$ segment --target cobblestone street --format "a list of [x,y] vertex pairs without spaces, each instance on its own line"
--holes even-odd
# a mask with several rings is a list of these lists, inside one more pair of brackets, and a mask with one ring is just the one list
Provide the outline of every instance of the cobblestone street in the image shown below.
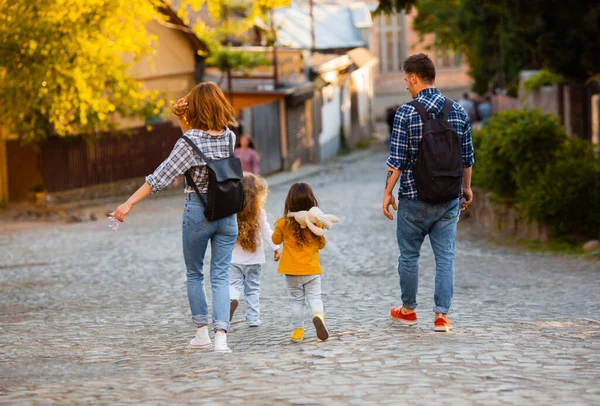
[[[276,264],[271,261],[263,269],[261,304],[263,326],[249,329],[243,319],[243,303],[238,310],[228,340],[234,354],[218,354],[195,351],[187,346],[194,333],[187,299],[181,241],[182,196],[153,197],[138,205],[116,234],[108,226],[108,220],[0,234],[0,404],[177,404],[320,405],[479,404],[600,405],[600,262],[575,256],[525,252],[478,241],[465,231],[461,220],[457,245],[455,298],[449,315],[456,332],[444,335],[432,332],[434,258],[427,239],[421,257],[418,326],[408,328],[389,323],[388,308],[400,305],[395,224],[383,217],[380,206],[385,177],[385,154],[379,151],[359,161],[336,162],[308,181],[314,188],[323,210],[342,219],[327,235],[328,245],[321,254],[325,314],[332,338],[326,342],[317,341],[307,312],[307,339],[298,345],[290,342],[291,325],[285,278],[276,273]],[[288,184],[272,188],[267,206],[272,225],[282,212]]]

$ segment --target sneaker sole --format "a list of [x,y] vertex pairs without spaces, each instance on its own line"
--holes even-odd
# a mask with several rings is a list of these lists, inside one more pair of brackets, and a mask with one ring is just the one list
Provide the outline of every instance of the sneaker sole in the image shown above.
[[302,342],[304,338],[297,339],[291,338],[291,340],[292,342],[297,343]]
[[239,304],[239,301],[235,299],[232,299],[230,303],[230,322],[232,321],[234,313],[237,308]]
[[417,320],[408,320],[396,318],[392,316],[390,316],[390,319],[394,322],[395,322],[409,326],[413,326],[417,324]]
[[195,345],[189,344],[190,348],[200,350],[212,350],[213,348],[212,344],[200,345]]
[[232,353],[232,350],[228,348],[229,349],[223,350],[216,350],[216,349],[212,352],[219,353]]
[[329,338],[329,334],[322,319],[319,317],[315,316],[312,320],[314,325],[316,329],[317,336],[320,340],[324,341],[328,339]]
[[450,332],[452,331],[452,327],[446,326],[434,326],[434,331],[437,332],[443,332],[445,333]]

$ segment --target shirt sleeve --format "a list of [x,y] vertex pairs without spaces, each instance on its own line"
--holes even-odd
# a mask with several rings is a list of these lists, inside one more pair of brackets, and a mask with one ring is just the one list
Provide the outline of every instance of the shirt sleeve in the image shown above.
[[475,161],[474,156],[474,150],[472,141],[472,137],[470,120],[468,116],[466,116],[463,131],[461,135],[462,153],[463,167],[468,168],[473,165]]
[[406,170],[410,168],[410,163],[408,139],[408,117],[411,107],[405,104],[397,110],[394,120],[391,139],[390,151],[390,155],[386,162],[388,166],[397,170]]
[[270,246],[273,251],[279,250],[279,245],[272,242],[273,235],[273,231],[270,226],[267,220],[267,214],[265,210],[261,210],[259,224],[260,228],[260,232],[262,240],[266,242]]
[[182,139],[179,139],[175,145],[169,157],[158,166],[154,172],[146,177],[146,182],[150,184],[152,193],[156,193],[170,185],[179,176],[183,174],[194,165],[193,153],[190,146]]
[[272,242],[275,244],[281,244],[283,241],[283,234],[282,229],[284,221],[284,220],[285,219],[281,218],[276,222],[275,227],[275,229],[272,235]]

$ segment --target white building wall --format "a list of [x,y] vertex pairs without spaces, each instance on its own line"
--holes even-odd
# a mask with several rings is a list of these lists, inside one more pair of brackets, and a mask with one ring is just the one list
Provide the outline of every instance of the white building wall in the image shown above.
[[337,84],[327,86],[322,89],[323,97],[323,104],[321,109],[322,125],[322,131],[319,137],[320,151],[320,159],[323,160],[329,159],[337,155],[340,149],[342,118],[340,106],[341,104],[341,90]]

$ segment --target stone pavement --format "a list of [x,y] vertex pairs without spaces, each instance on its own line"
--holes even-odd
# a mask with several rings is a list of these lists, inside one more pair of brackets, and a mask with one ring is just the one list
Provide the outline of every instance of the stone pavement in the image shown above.
[[[107,221],[58,226],[0,235],[0,404],[119,404],[376,405],[421,404],[547,404],[600,405],[600,316],[600,269],[597,261],[571,256],[530,253],[490,245],[469,236],[463,224],[457,247],[455,301],[450,315],[456,331],[450,334],[432,333],[433,255],[427,241],[422,252],[419,324],[413,329],[390,324],[387,309],[399,304],[395,226],[381,214],[380,200],[385,178],[385,154],[377,153],[357,161],[340,161],[310,179],[323,209],[343,219],[328,235],[328,245],[322,254],[325,313],[332,337],[328,342],[317,342],[307,313],[307,340],[297,345],[288,341],[291,330],[285,281],[272,262],[264,267],[261,299],[263,326],[249,329],[243,320],[243,304],[238,310],[229,341],[233,355],[198,352],[186,346],[194,333],[187,302],[181,244],[182,197],[152,198],[140,204],[116,234],[110,230]],[[272,188],[267,207],[273,221],[282,211],[288,184]]]

